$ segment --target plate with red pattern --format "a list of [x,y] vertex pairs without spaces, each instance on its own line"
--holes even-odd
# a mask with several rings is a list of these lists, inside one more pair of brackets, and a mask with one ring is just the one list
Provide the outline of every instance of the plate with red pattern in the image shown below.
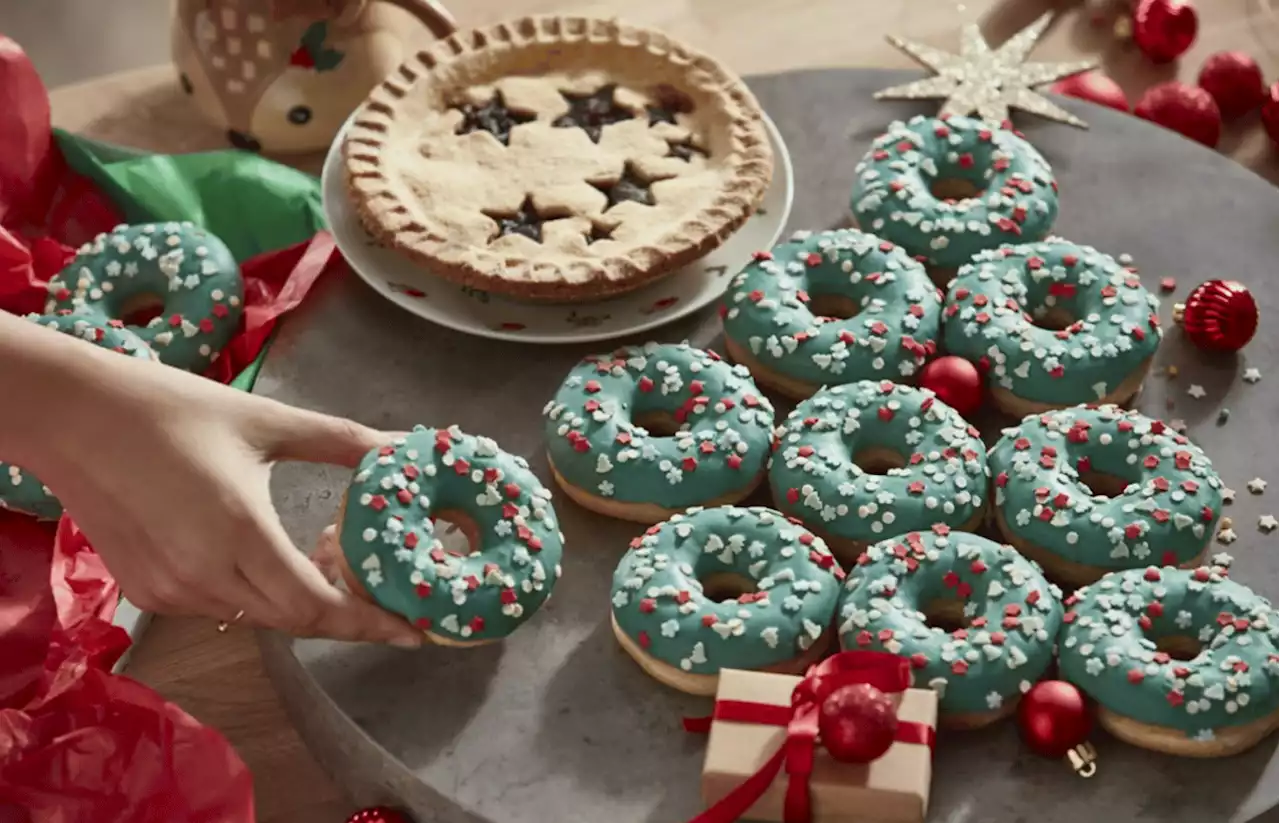
[[346,131],[345,126],[330,148],[322,173],[323,205],[329,228],[352,269],[379,294],[403,308],[430,321],[467,334],[521,342],[549,344],[598,341],[630,335],[670,323],[712,303],[726,291],[730,280],[751,258],[752,253],[775,245],[790,214],[794,192],[791,159],[776,127],[766,115],[765,122],[775,154],[775,174],[760,207],[744,226],[708,255],[649,286],[607,301],[567,305],[529,304],[457,285],[431,275],[418,264],[378,245],[361,224],[347,194],[343,176],[341,148]]

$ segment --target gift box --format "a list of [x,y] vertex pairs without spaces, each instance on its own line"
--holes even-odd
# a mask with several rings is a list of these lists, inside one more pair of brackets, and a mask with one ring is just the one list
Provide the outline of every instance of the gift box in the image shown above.
[[[909,663],[892,655],[863,652],[843,652],[811,670],[805,678],[749,671],[727,670],[721,672],[702,778],[702,794],[709,808],[693,823],[727,823],[737,819],[791,823],[923,823],[928,804],[934,731],[937,719],[937,694],[932,690],[910,689]],[[867,763],[838,762],[822,745],[818,733],[818,711],[825,695],[850,682],[870,682],[890,696],[897,705],[898,729],[892,744],[879,758]]]

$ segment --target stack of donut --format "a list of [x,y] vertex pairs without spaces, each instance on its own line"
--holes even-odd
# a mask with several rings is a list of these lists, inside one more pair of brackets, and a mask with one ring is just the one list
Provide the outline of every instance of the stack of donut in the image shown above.
[[[548,455],[555,478],[569,496],[597,512],[649,524],[620,561],[613,581],[612,623],[620,645],[659,681],[691,693],[713,694],[722,668],[802,672],[834,637],[844,649],[886,650],[910,659],[918,684],[938,690],[942,725],[972,729],[1006,716],[1059,655],[1062,674],[1100,702],[1102,723],[1125,741],[1175,753],[1213,757],[1252,745],[1276,727],[1278,617],[1268,602],[1226,579],[1226,556],[1204,557],[1222,510],[1222,483],[1202,451],[1163,423],[1121,407],[1137,395],[1162,337],[1157,302],[1133,270],[1100,251],[1048,235],[1058,212],[1057,187],[1048,164],[1018,133],[965,118],[917,118],[892,125],[858,166],[850,203],[858,228],[802,232],[755,258],[732,281],[721,308],[729,366],[713,352],[656,344],[589,358],[573,371],[545,411]],[[997,408],[1019,420],[988,453],[976,428],[914,379],[943,350],[975,363]],[[757,386],[797,403],[772,432],[773,409]],[[739,506],[764,475],[774,508]],[[1086,587],[1066,598],[1056,583]],[[973,533],[988,525],[1003,544]]]
[[[1119,406],[1137,395],[1161,336],[1155,302],[1134,271],[1099,251],[1048,236],[1059,206],[1050,166],[1019,134],[963,118],[920,118],[891,126],[858,167],[850,206],[860,227],[801,233],[757,256],[732,280],[722,306],[727,358],[683,344],[648,343],[587,357],[574,366],[543,410],[548,475],[573,502],[601,515],[642,524],[612,577],[611,622],[619,646],[656,680],[687,693],[711,695],[726,667],[801,674],[833,647],[887,651],[909,659],[918,686],[937,690],[943,726],[972,729],[1006,717],[1058,656],[1061,672],[1101,703],[1102,724],[1127,741],[1183,755],[1222,755],[1255,743],[1276,726],[1278,618],[1269,603],[1226,579],[1226,557],[1203,560],[1222,508],[1222,484],[1202,451],[1163,424]],[[502,639],[545,603],[559,574],[563,540],[550,497],[524,460],[456,429],[420,429],[366,456],[348,491],[339,524],[341,571],[350,587],[416,623],[434,643],[465,646]],[[989,452],[975,426],[914,380],[942,350],[976,363],[998,408],[1020,419]],[[764,389],[796,404],[780,421]],[[441,520],[456,524],[467,543],[450,548]],[[773,508],[746,503],[758,489],[767,489]],[[1057,583],[1086,586],[1066,599]],[[1004,543],[974,534],[988,524]]]

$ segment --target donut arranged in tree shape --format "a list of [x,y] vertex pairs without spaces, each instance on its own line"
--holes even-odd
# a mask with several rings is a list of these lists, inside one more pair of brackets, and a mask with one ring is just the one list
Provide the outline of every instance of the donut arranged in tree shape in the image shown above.
[[859,227],[895,243],[926,264],[935,283],[942,287],[976,254],[1005,244],[1040,240],[1047,236],[1058,214],[1057,186],[1048,162],[1018,132],[966,117],[933,118],[918,116],[906,122],[893,122],[856,167],[850,208]]
[[[128,330],[118,321],[105,321],[95,318],[67,314],[55,315],[43,315],[30,314],[25,319],[42,326],[69,335],[105,349],[145,360],[157,360],[156,355],[139,336]],[[40,520],[57,520],[62,514],[64,508],[48,487],[32,474],[13,464],[0,462],[0,507],[32,516]]]
[[940,723],[949,728],[978,728],[1012,713],[1021,697],[1043,675],[1053,659],[1054,645],[1063,617],[1060,590],[1044,578],[1038,566],[1010,547],[938,524],[929,530],[907,533],[869,546],[850,567],[838,609],[838,627],[841,646],[847,650],[884,650],[910,659],[916,685],[938,691]]
[[801,674],[825,655],[843,573],[821,539],[773,509],[723,506],[709,509],[695,508],[654,526],[634,540],[615,571],[612,590],[613,626],[618,643],[653,677],[667,685],[692,694],[715,695],[720,669],[730,668]]
[[1193,567],[1200,563],[1215,533],[1222,506],[1222,482],[1209,459],[1197,446],[1159,421],[1109,405],[1096,408],[1078,407],[1026,417],[1018,426],[1008,429],[988,455],[994,485],[993,517],[1005,539],[1041,564],[1054,579],[1077,585],[1088,584],[1110,571],[1155,565]]
[[1158,299],[1143,287],[1135,270],[1092,248],[1053,238],[1044,242],[1002,248],[980,254],[960,270],[951,285],[944,314],[944,341],[947,351],[976,363],[985,377],[996,405],[1009,414],[1018,416],[1085,403],[1128,403],[1140,390],[1162,336]]
[[867,545],[904,530],[924,530],[937,523],[968,531],[981,525],[987,497],[987,454],[979,432],[930,391],[884,381],[864,381],[826,388],[798,405],[776,431],[777,439],[769,470],[770,489],[778,509],[799,519],[823,537],[847,566]]
[[747,496],[763,478],[771,441],[774,412],[744,366],[725,363],[713,352],[700,350],[685,344],[648,344],[587,358],[575,366],[544,411],[548,457],[556,481],[574,501],[601,514],[648,524],[659,522],[694,505],[718,505],[736,502]]
[[788,241],[760,254],[732,282],[722,306],[727,352],[734,361],[746,365],[759,383],[797,400],[809,397],[821,387],[867,379],[909,380],[936,351],[941,299],[921,265],[892,243],[851,228],[816,232],[798,232]]
[[1111,573],[1067,598],[1063,627],[1058,640],[1060,673],[1098,702],[1098,720],[1111,734],[1128,743],[1170,754],[1195,757],[1218,757],[1238,753],[1275,734],[1280,686],[1280,655],[1277,612],[1266,598],[1227,578],[1230,557],[1221,553],[1209,564],[1191,570],[1152,566]]
[[[457,428],[433,429],[418,426],[410,433],[366,454],[348,487],[338,522],[340,571],[350,590],[412,622],[434,643],[449,646],[475,646],[503,638],[529,619],[548,598],[560,576],[563,539],[548,491],[522,458],[506,453],[490,438],[468,435]],[[454,524],[467,544],[451,544],[439,520]]]
[[[46,314],[69,312],[103,321],[118,320],[150,346],[165,364],[191,371],[201,371],[214,361],[234,335],[242,312],[243,284],[239,267],[227,246],[218,238],[186,221],[117,226],[112,232],[101,234],[80,249],[75,259],[49,281]],[[144,322],[133,322],[144,313],[152,316]]]

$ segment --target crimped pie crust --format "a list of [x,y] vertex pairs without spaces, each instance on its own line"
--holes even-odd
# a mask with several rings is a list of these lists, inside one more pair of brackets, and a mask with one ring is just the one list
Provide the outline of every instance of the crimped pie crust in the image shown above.
[[[379,242],[422,263],[428,272],[467,286],[529,299],[570,301],[601,298],[636,289],[711,251],[744,223],[762,199],[772,174],[773,156],[758,103],[742,81],[711,58],[694,52],[659,32],[611,20],[537,15],[456,34],[417,53],[380,85],[356,113],[343,147],[348,188],[364,226]],[[605,126],[596,143],[583,128],[554,128],[550,124],[570,107],[561,90],[586,94],[616,83],[616,103],[638,112],[637,117]],[[491,132],[455,134],[465,115],[454,106],[485,103],[497,91],[511,108],[537,112],[536,122],[515,126],[505,147]],[[494,211],[513,215],[530,201],[542,219],[542,244],[515,234],[499,236]],[[617,179],[621,172],[647,178],[656,203],[610,202],[599,187]],[[676,124],[647,119],[645,104],[660,103],[666,88],[693,107],[679,106]],[[709,152],[683,159],[659,153],[674,143],[692,144]]]

